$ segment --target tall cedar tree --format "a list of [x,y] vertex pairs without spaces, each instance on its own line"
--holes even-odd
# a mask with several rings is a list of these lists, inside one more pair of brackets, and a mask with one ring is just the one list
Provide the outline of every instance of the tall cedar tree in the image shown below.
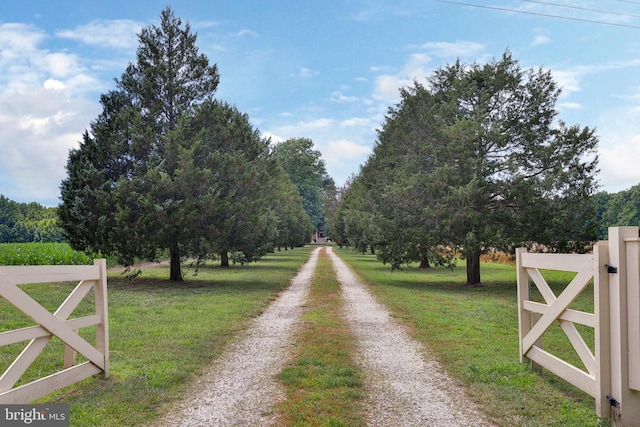
[[[551,250],[581,250],[596,237],[593,205],[590,199],[596,189],[597,139],[592,129],[568,125],[558,119],[555,104],[560,92],[550,73],[542,70],[522,70],[507,50],[501,60],[482,65],[456,63],[437,70],[426,86],[417,82],[401,91],[402,99],[399,105],[390,109],[372,158],[362,171],[374,195],[367,198],[380,201],[378,210],[387,220],[397,224],[396,229],[408,226],[421,228],[419,233],[398,233],[396,239],[421,238],[422,243],[452,245],[459,248],[467,261],[467,284],[481,283],[479,255],[494,248],[510,250],[514,245],[536,242]],[[383,242],[388,246],[405,247],[421,243],[413,239],[411,245],[401,242]],[[394,233],[386,233],[386,238],[393,239]]]
[[122,263],[131,264],[135,257],[154,258],[160,249],[169,249],[171,259],[170,280],[182,280],[180,265],[181,246],[199,235],[198,230],[192,226],[189,214],[190,195],[180,191],[180,183],[175,180],[178,167],[178,141],[184,142],[182,135],[197,106],[212,101],[219,79],[216,65],[210,65],[206,56],[198,53],[195,34],[167,7],[161,14],[161,25],[147,27],[140,32],[136,63],[131,63],[117,82],[117,89],[101,96],[103,111],[85,134],[79,148],[70,152],[67,167],[68,177],[62,182],[59,218],[67,238],[76,249],[118,254]]
[[[255,260],[269,250],[277,235],[279,218],[274,205],[282,203],[281,196],[269,191],[275,180],[286,179],[276,161],[270,157],[269,141],[261,137],[258,131],[251,126],[248,116],[239,112],[236,107],[215,100],[197,107],[197,115],[191,122],[190,131],[182,133],[185,141],[194,141],[181,158],[180,177],[186,180],[185,190],[199,189],[190,199],[198,201],[189,224],[199,224],[198,229],[203,238],[190,240],[195,244],[192,251],[201,256],[219,254],[222,267],[229,267],[229,252],[241,254],[240,262]],[[297,207],[302,208],[299,200]]]

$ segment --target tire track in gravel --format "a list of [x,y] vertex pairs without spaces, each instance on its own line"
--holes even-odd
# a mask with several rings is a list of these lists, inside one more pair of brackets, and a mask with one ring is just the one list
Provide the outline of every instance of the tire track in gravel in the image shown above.
[[[354,357],[361,366],[365,376],[365,415],[368,425],[378,427],[396,427],[403,426],[422,427],[491,426],[484,415],[471,404],[460,388],[456,387],[437,362],[423,359],[424,350],[421,345],[409,337],[404,328],[391,319],[386,308],[378,303],[350,269],[333,251],[330,246],[326,250],[342,288],[346,318],[358,342],[358,352]],[[293,340],[307,298],[321,247],[313,251],[290,285],[250,326],[239,341],[235,343],[203,374],[184,399],[161,420],[151,425],[156,426],[276,426],[278,421],[274,406],[286,398],[283,387],[275,378],[290,359]]]
[[282,386],[275,378],[289,360],[292,338],[308,294],[312,278],[321,248],[316,248],[292,281],[291,285],[253,322],[241,340],[232,345],[203,375],[184,400],[155,426],[179,426],[183,427],[206,426],[262,426],[275,425],[277,420],[273,410],[274,405],[285,398]]
[[332,261],[337,278],[342,285],[346,317],[359,341],[359,353],[356,357],[363,369],[368,397],[364,400],[368,425],[377,427],[422,426],[446,427],[491,426],[485,417],[466,397],[460,388],[456,386],[436,361],[423,359],[424,350],[420,344],[408,336],[406,329],[394,321],[385,307],[377,303],[366,287],[361,283],[347,265],[328,247],[327,252]]

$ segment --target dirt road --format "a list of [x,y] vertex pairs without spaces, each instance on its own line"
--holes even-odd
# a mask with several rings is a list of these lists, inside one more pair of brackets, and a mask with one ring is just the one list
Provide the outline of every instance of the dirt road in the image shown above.
[[420,344],[410,338],[403,327],[392,319],[385,307],[377,303],[367,289],[333,251],[329,248],[316,248],[290,285],[251,326],[243,335],[201,378],[181,403],[156,425],[167,426],[260,426],[277,425],[277,418],[272,405],[285,398],[283,388],[273,377],[283,369],[289,359],[292,340],[304,305],[320,251],[326,249],[342,287],[348,322],[358,341],[358,353],[354,357],[363,368],[366,389],[365,412],[368,425],[379,427],[386,426],[490,426],[484,415],[474,407]]

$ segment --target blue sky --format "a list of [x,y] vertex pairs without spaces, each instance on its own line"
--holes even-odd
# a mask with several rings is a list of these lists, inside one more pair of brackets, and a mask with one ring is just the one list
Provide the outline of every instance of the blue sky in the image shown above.
[[[326,163],[328,172],[340,186],[368,157],[387,109],[398,101],[398,88],[422,80],[435,69],[455,61],[483,63],[499,57],[508,48],[524,68],[547,68],[564,90],[557,104],[561,118],[569,124],[595,127],[600,140],[600,189],[613,193],[640,183],[640,1],[580,0],[533,1],[513,0],[443,2],[432,0],[325,0],[321,1],[283,0],[191,0],[169,2],[177,15],[197,32],[200,51],[219,67],[221,81],[216,96],[238,106],[261,132],[277,141],[293,137],[311,137]],[[113,78],[119,78],[129,62],[134,61],[139,30],[157,22],[168,1],[142,0],[89,1],[85,0],[3,0],[0,15],[0,194],[17,201],[57,206],[69,149],[76,147],[84,132],[100,112],[99,95],[114,87]]]

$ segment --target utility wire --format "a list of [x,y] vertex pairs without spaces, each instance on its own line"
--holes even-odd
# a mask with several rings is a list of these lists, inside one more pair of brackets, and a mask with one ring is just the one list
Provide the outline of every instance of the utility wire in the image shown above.
[[481,8],[486,9],[502,11],[546,17],[568,20],[591,23],[614,26],[637,29],[640,29],[640,26],[625,24],[602,21],[578,18],[556,15],[533,12],[499,7],[474,4],[462,2],[446,0],[432,0],[438,2],[466,6]]
[[621,16],[625,16],[637,18],[640,18],[640,15],[636,14],[625,13],[612,11],[602,10],[583,7],[566,5],[556,3],[540,1],[528,0],[521,0],[525,2],[539,4],[552,6],[572,9],[576,10],[580,10],[592,12],[602,13]]

